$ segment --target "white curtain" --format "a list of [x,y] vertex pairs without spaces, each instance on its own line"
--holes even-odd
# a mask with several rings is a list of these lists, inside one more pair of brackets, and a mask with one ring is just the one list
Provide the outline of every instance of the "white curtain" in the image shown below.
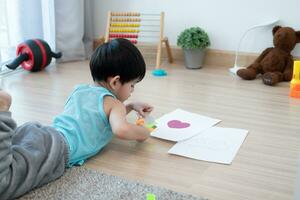
[[6,2],[0,6],[2,6],[1,11],[6,10],[6,23],[8,36],[6,45],[2,45],[1,50],[1,62],[7,61],[15,57],[16,46],[28,39],[40,38],[46,41],[50,46],[53,51],[60,51],[64,54],[60,61],[67,61],[82,60],[88,58],[92,51],[93,30],[92,13],[93,1],[87,0],[0,0]]
[[2,60],[3,61],[11,59],[15,57],[15,51],[18,44],[23,42],[24,40],[36,38],[44,39],[49,43],[51,47],[55,49],[55,26],[53,26],[54,22],[53,18],[54,14],[53,6],[54,4],[53,0],[42,0],[44,1],[36,0],[25,0],[27,1],[19,0],[6,0],[6,9],[8,37],[8,42],[7,46],[3,47],[1,52]]
[[89,57],[92,51],[93,35],[93,14],[92,16],[93,1],[89,0],[55,0],[56,31],[56,41],[57,49],[63,52],[63,58],[59,61],[70,61],[74,60],[85,59]]

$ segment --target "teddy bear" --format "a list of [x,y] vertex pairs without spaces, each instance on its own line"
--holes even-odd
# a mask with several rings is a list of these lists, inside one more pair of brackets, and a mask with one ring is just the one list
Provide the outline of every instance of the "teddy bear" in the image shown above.
[[243,79],[247,80],[251,80],[255,79],[258,74],[262,74],[262,79],[264,84],[272,86],[280,82],[285,81],[290,81],[292,77],[293,73],[293,57],[290,52],[295,48],[296,44],[300,42],[300,31],[295,31],[292,27],[287,27],[275,26],[272,31],[273,35],[273,41],[274,47],[266,48],[255,61],[249,66],[245,69],[239,69],[236,74]]

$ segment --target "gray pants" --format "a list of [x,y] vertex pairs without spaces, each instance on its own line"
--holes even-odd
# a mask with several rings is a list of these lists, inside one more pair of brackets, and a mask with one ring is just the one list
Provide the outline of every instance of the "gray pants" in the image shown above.
[[68,155],[68,149],[63,137],[60,133],[50,126],[43,126],[38,123],[27,123],[17,128],[16,129],[16,124],[12,118],[10,112],[0,112],[0,199],[3,200],[16,198],[35,188],[43,185],[58,178],[64,173]]

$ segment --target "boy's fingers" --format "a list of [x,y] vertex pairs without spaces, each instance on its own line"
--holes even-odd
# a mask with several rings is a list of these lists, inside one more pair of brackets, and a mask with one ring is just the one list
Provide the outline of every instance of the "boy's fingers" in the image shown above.
[[145,112],[151,112],[153,109],[153,107],[147,107],[142,110]]

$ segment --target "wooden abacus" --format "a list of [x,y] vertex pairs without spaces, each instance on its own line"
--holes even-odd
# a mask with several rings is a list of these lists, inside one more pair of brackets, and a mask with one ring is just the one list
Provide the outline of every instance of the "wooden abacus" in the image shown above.
[[[125,38],[129,40],[134,44],[137,44],[140,40],[140,38],[147,38],[158,39],[158,43],[156,59],[156,63],[155,70],[159,70],[161,66],[161,62],[162,46],[163,42],[166,46],[168,60],[171,64],[173,61],[173,59],[169,43],[168,38],[163,36],[164,24],[164,11],[159,14],[144,14],[136,12],[113,12],[109,11],[108,14],[106,30],[104,41],[107,42],[115,38]],[[150,35],[145,33],[156,33],[156,35]]]

